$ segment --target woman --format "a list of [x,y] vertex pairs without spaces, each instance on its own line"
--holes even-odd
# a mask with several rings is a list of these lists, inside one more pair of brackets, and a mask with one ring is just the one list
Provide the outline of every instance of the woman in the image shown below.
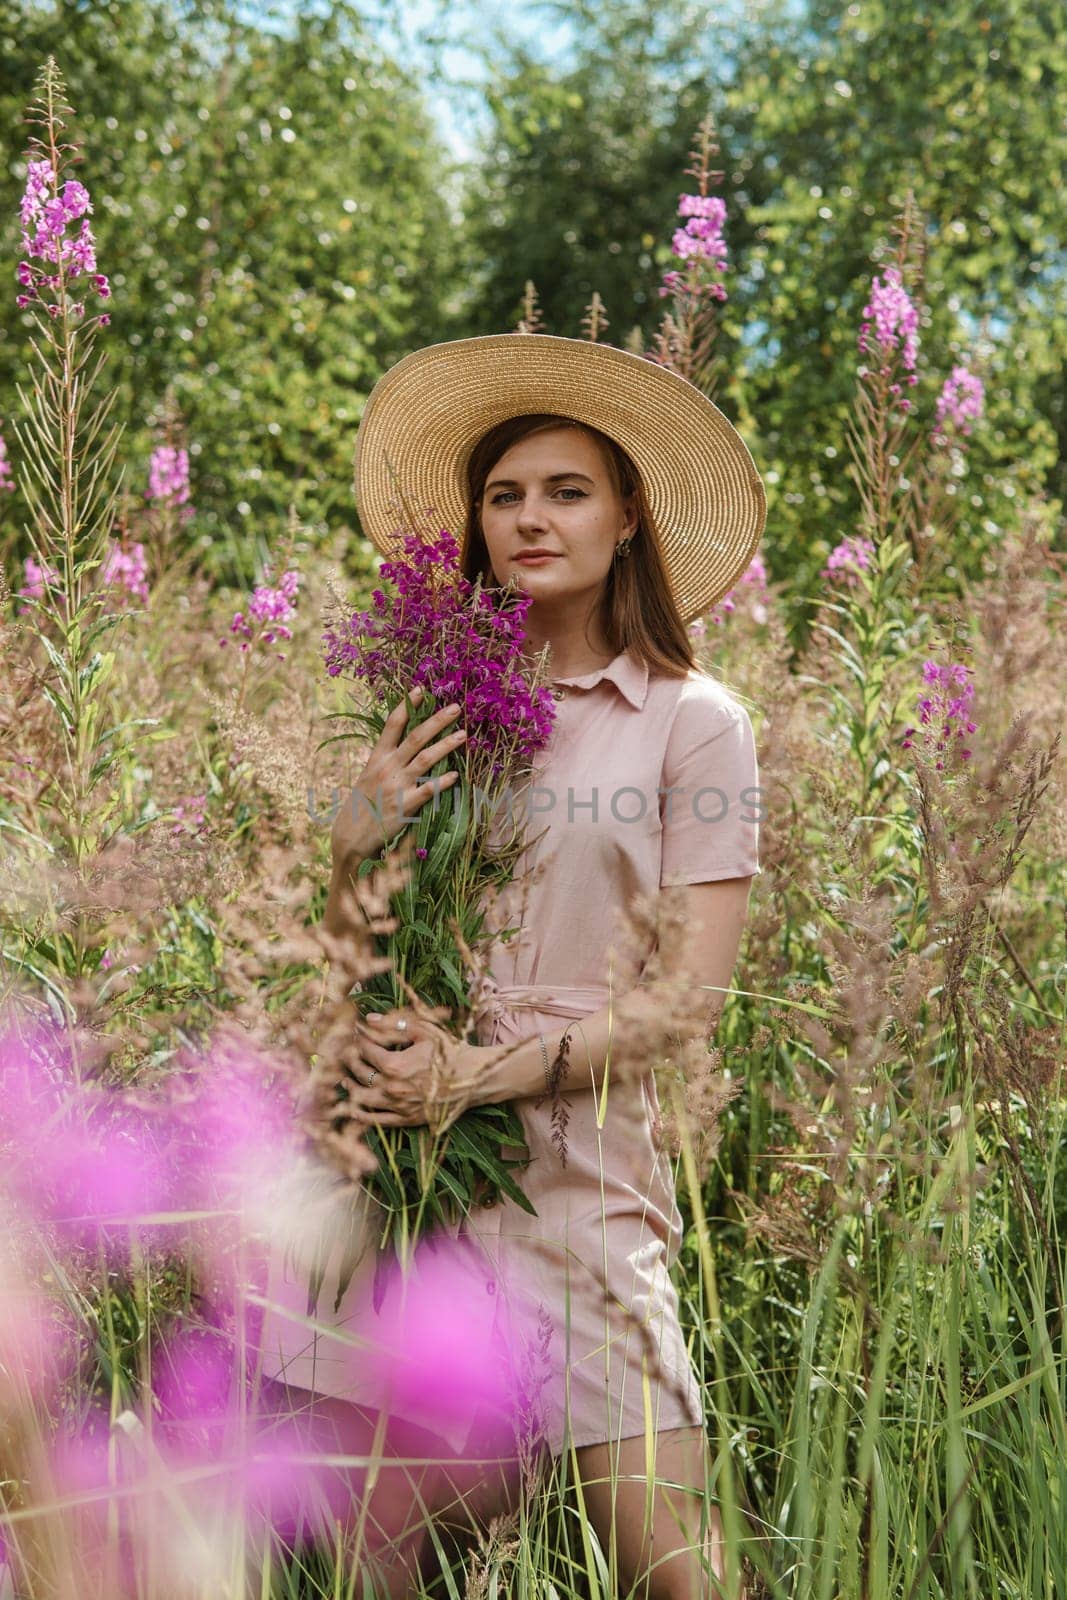
[[[723,1570],[718,1514],[701,1517],[709,1458],[700,1397],[668,1273],[682,1236],[670,1169],[656,1136],[660,1110],[650,1072],[612,1070],[612,1042],[630,1028],[663,1038],[663,1016],[715,1018],[735,964],[757,857],[757,765],[748,714],[717,682],[696,670],[685,625],[731,589],[754,554],[766,515],[762,485],[740,436],[704,395],[669,370],[608,346],[541,335],[508,334],[453,342],[413,353],[384,376],[367,402],[357,442],[356,491],[364,530],[389,552],[400,505],[434,511],[436,526],[464,527],[463,571],[501,586],[513,578],[531,595],[526,642],[531,656],[547,644],[558,717],[528,800],[537,846],[492,913],[497,937],[480,998],[478,1044],[465,1044],[405,1009],[360,1024],[361,1106],[384,1126],[425,1123],[431,1054],[443,1049],[469,1104],[515,1101],[532,1157],[520,1179],[537,1218],[504,1198],[470,1218],[461,1232],[476,1248],[472,1278],[506,1307],[524,1296],[543,1316],[549,1365],[539,1421],[550,1452],[573,1448],[586,1508],[605,1551],[615,1548],[621,1593],[646,1574],[653,1600],[697,1600]],[[275,1338],[264,1370],[297,1388],[352,1440],[366,1438],[375,1400],[304,1326],[298,1339]],[[423,775],[462,739],[454,708],[443,708],[409,735],[398,707],[359,780],[368,794],[398,786],[409,818],[434,791]],[[671,987],[609,981],[635,896],[659,894],[668,912],[657,955]],[[455,1466],[419,1478],[416,1489],[432,1511],[461,1496],[471,1516],[504,1510],[515,1473],[489,1479],[459,1466],[465,1440],[454,1438]],[[345,882],[377,846],[346,807],[334,827],[334,871],[325,926],[342,932]],[[646,1433],[655,1432],[656,1489],[648,1522]],[[325,1323],[352,1332],[359,1290]],[[383,1493],[384,1521],[402,1549],[393,1502]],[[414,1416],[394,1448],[412,1450]],[[405,1593],[406,1571],[395,1566],[392,1592]],[[672,1031],[681,1042],[701,1031],[691,1022]]]

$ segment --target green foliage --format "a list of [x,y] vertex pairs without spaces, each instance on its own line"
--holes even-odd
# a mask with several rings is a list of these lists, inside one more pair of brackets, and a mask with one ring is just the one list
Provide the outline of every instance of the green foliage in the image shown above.
[[1067,435],[1062,398],[1067,329],[1061,172],[1067,164],[1067,136],[1059,110],[1067,84],[1067,13],[1055,6],[961,0],[938,8],[867,1],[759,6],[729,20],[703,4],[665,20],[660,10],[634,0],[602,8],[577,8],[577,43],[550,67],[496,38],[492,44],[491,131],[466,204],[470,292],[455,323],[463,333],[487,333],[514,322],[524,281],[535,280],[550,333],[572,334],[594,287],[605,299],[612,342],[622,344],[636,323],[648,348],[662,307],[654,292],[665,267],[687,150],[700,117],[710,111],[722,150],[730,268],[717,348],[723,378],[716,399],[747,433],[768,484],[770,534],[764,551],[773,579],[789,579],[799,596],[820,590],[819,571],[833,545],[856,525],[858,505],[837,446],[854,389],[859,326],[886,225],[911,188],[926,223],[928,299],[921,337],[932,376],[916,396],[920,416],[930,419],[940,382],[955,362],[978,356],[989,396],[988,421],[958,491],[962,525],[954,553],[958,571],[975,574],[1024,496],[1041,489],[1062,500],[1067,492]]
[[[439,191],[440,157],[416,84],[373,45],[354,5],[300,13],[277,33],[249,22],[242,7],[224,3],[186,8],[143,0],[118,5],[41,7],[23,0],[0,3],[0,123],[6,156],[0,169],[0,254],[13,264],[18,257],[17,204],[23,181],[21,118],[40,62],[54,52],[78,111],[84,177],[94,197],[99,262],[115,289],[108,338],[119,395],[116,414],[128,423],[134,492],[144,489],[151,421],[170,382],[189,429],[199,563],[232,581],[251,579],[262,525],[295,501],[307,519],[352,528],[351,450],[362,401],[378,374],[413,346],[433,338],[440,295],[450,273],[447,216]],[[0,417],[10,411],[15,379],[29,356],[26,320],[12,311],[0,332]]]
[[[704,38],[705,11],[666,18],[639,4],[576,10],[579,54],[559,71],[517,55],[490,87],[496,129],[458,247],[445,236],[426,120],[408,79],[375,56],[347,5],[276,35],[238,21],[231,4],[39,6],[1,2],[0,106],[12,127],[52,42],[68,77],[96,204],[101,263],[117,286],[110,347],[133,446],[172,377],[189,417],[207,572],[250,574],[251,528],[291,499],[344,523],[350,435],[362,391],[407,347],[443,335],[438,296],[465,331],[494,331],[514,320],[524,279],[536,279],[551,331],[573,333],[595,287],[622,342],[631,318],[651,337],[680,176],[695,127],[711,98],[731,205],[732,292],[721,327],[722,400],[752,432],[773,493],[767,559],[781,586],[760,623],[738,608],[708,656],[755,704],[769,812],[747,941],[715,1043],[741,1091],[721,1114],[719,1151],[702,1164],[683,1138],[679,1189],[687,1230],[676,1276],[713,1439],[708,1498],[721,1504],[734,1563],[743,1539],[775,1600],[932,1600],[1067,1593],[1067,1367],[1062,1266],[1067,1203],[1063,1101],[1063,835],[1050,782],[1066,656],[1056,507],[1019,514],[1024,491],[1062,488],[1064,317],[1057,185],[1065,135],[1057,114],[1067,26],[1055,8],[811,4],[803,15],[769,6]],[[271,738],[248,712],[243,745],[205,708],[230,666],[206,584],[182,609],[160,588],[147,614],[94,641],[86,628],[53,655],[45,611],[2,635],[3,770],[34,757],[34,784],[67,772],[65,739],[82,727],[83,793],[122,780],[113,804],[131,833],[163,819],[177,789],[210,789],[211,829],[172,841],[190,869],[176,900],[139,911],[130,874],[112,977],[101,962],[107,894],[89,903],[75,957],[66,943],[75,896],[46,862],[30,861],[48,899],[6,896],[2,976],[60,1009],[74,1001],[117,1043],[120,1073],[148,1088],[181,1043],[230,1013],[254,1030],[323,1004],[308,929],[321,915],[326,843],[284,808],[280,751],[300,768],[299,724],[317,667],[310,628],[248,698],[274,718]],[[952,523],[941,498],[931,553],[923,554],[886,471],[877,560],[858,585],[825,596],[797,656],[788,646],[830,545],[857,527],[888,432],[848,476],[845,428],[855,403],[856,333],[876,253],[907,188],[914,191],[927,255],[921,403],[988,318],[987,423],[973,440]],[[465,1571],[440,1540],[434,1593],[610,1594],[613,1554],[599,1547],[565,1456]],[[112,1414],[141,1403],[150,1341],[173,1311],[198,1315],[192,1268],[145,1251],[126,1282],[101,1264],[88,1287],[56,1255],[46,1280],[77,1318],[87,1359],[70,1408],[110,1396]],[[927,655],[974,658],[982,703],[974,766],[942,776],[900,746]],[[408,902],[402,936],[409,980],[456,990],[455,971],[428,972],[423,910]],[[415,829],[431,893],[450,893],[447,854],[427,809]],[[191,734],[183,766],[134,719],[146,710]],[[0,339],[0,385],[26,384],[18,321]],[[32,833],[6,791],[0,809],[8,867]],[[331,1556],[313,1581],[338,1594],[348,1582]],[[29,683],[40,658],[54,670],[46,703]],[[3,178],[10,200],[21,183],[17,140]],[[44,837],[56,797],[41,787],[35,804]],[[89,872],[102,862],[79,811]],[[463,1148],[461,1183],[473,1187],[478,1161]],[[105,686],[114,721],[88,715]],[[314,548],[301,566],[314,578],[328,553]],[[39,1505],[9,1536],[48,1522]],[[54,532],[73,563],[75,530]],[[341,293],[365,269],[365,293]]]

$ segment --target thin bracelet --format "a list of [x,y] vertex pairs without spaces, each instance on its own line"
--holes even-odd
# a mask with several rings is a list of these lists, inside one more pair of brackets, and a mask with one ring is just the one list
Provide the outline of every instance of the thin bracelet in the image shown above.
[[552,1082],[548,1052],[543,1033],[538,1035],[543,1059],[543,1069],[545,1074],[546,1084],[546,1092],[551,1094],[552,1086]]

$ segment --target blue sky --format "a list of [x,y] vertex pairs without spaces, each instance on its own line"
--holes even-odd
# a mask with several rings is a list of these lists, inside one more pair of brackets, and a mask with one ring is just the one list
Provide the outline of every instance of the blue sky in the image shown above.
[[[495,0],[360,0],[359,9],[388,55],[407,66],[422,85],[445,144],[459,161],[472,157],[479,132],[489,123],[480,88],[486,76],[479,52],[471,48],[471,40],[484,47],[499,30],[544,62],[564,61],[575,36],[567,0],[508,0],[503,11]],[[244,21],[266,28],[284,27],[295,13],[330,12],[333,0],[237,0],[236,11]],[[809,0],[716,0],[681,0],[684,7],[699,10],[702,4],[719,25],[771,3],[780,11],[800,16]],[[665,7],[655,14],[667,21],[676,19]]]
[[[394,59],[409,66],[426,87],[428,104],[447,146],[459,160],[472,156],[478,132],[488,121],[479,89],[485,75],[479,54],[468,46],[468,39],[486,40],[500,20],[500,9],[489,0],[369,0],[363,10],[383,46]],[[571,32],[554,7],[538,5],[537,0],[513,0],[506,14],[508,36],[527,45],[546,61],[565,54]],[[244,20],[266,27],[275,26],[299,5],[302,12],[329,9],[329,0],[248,0],[237,9]]]

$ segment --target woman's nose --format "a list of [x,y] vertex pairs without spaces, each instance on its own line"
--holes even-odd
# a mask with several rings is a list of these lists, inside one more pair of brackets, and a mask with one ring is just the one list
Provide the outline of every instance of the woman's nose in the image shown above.
[[535,495],[524,499],[517,509],[516,524],[520,529],[538,529],[544,526],[544,505]]

